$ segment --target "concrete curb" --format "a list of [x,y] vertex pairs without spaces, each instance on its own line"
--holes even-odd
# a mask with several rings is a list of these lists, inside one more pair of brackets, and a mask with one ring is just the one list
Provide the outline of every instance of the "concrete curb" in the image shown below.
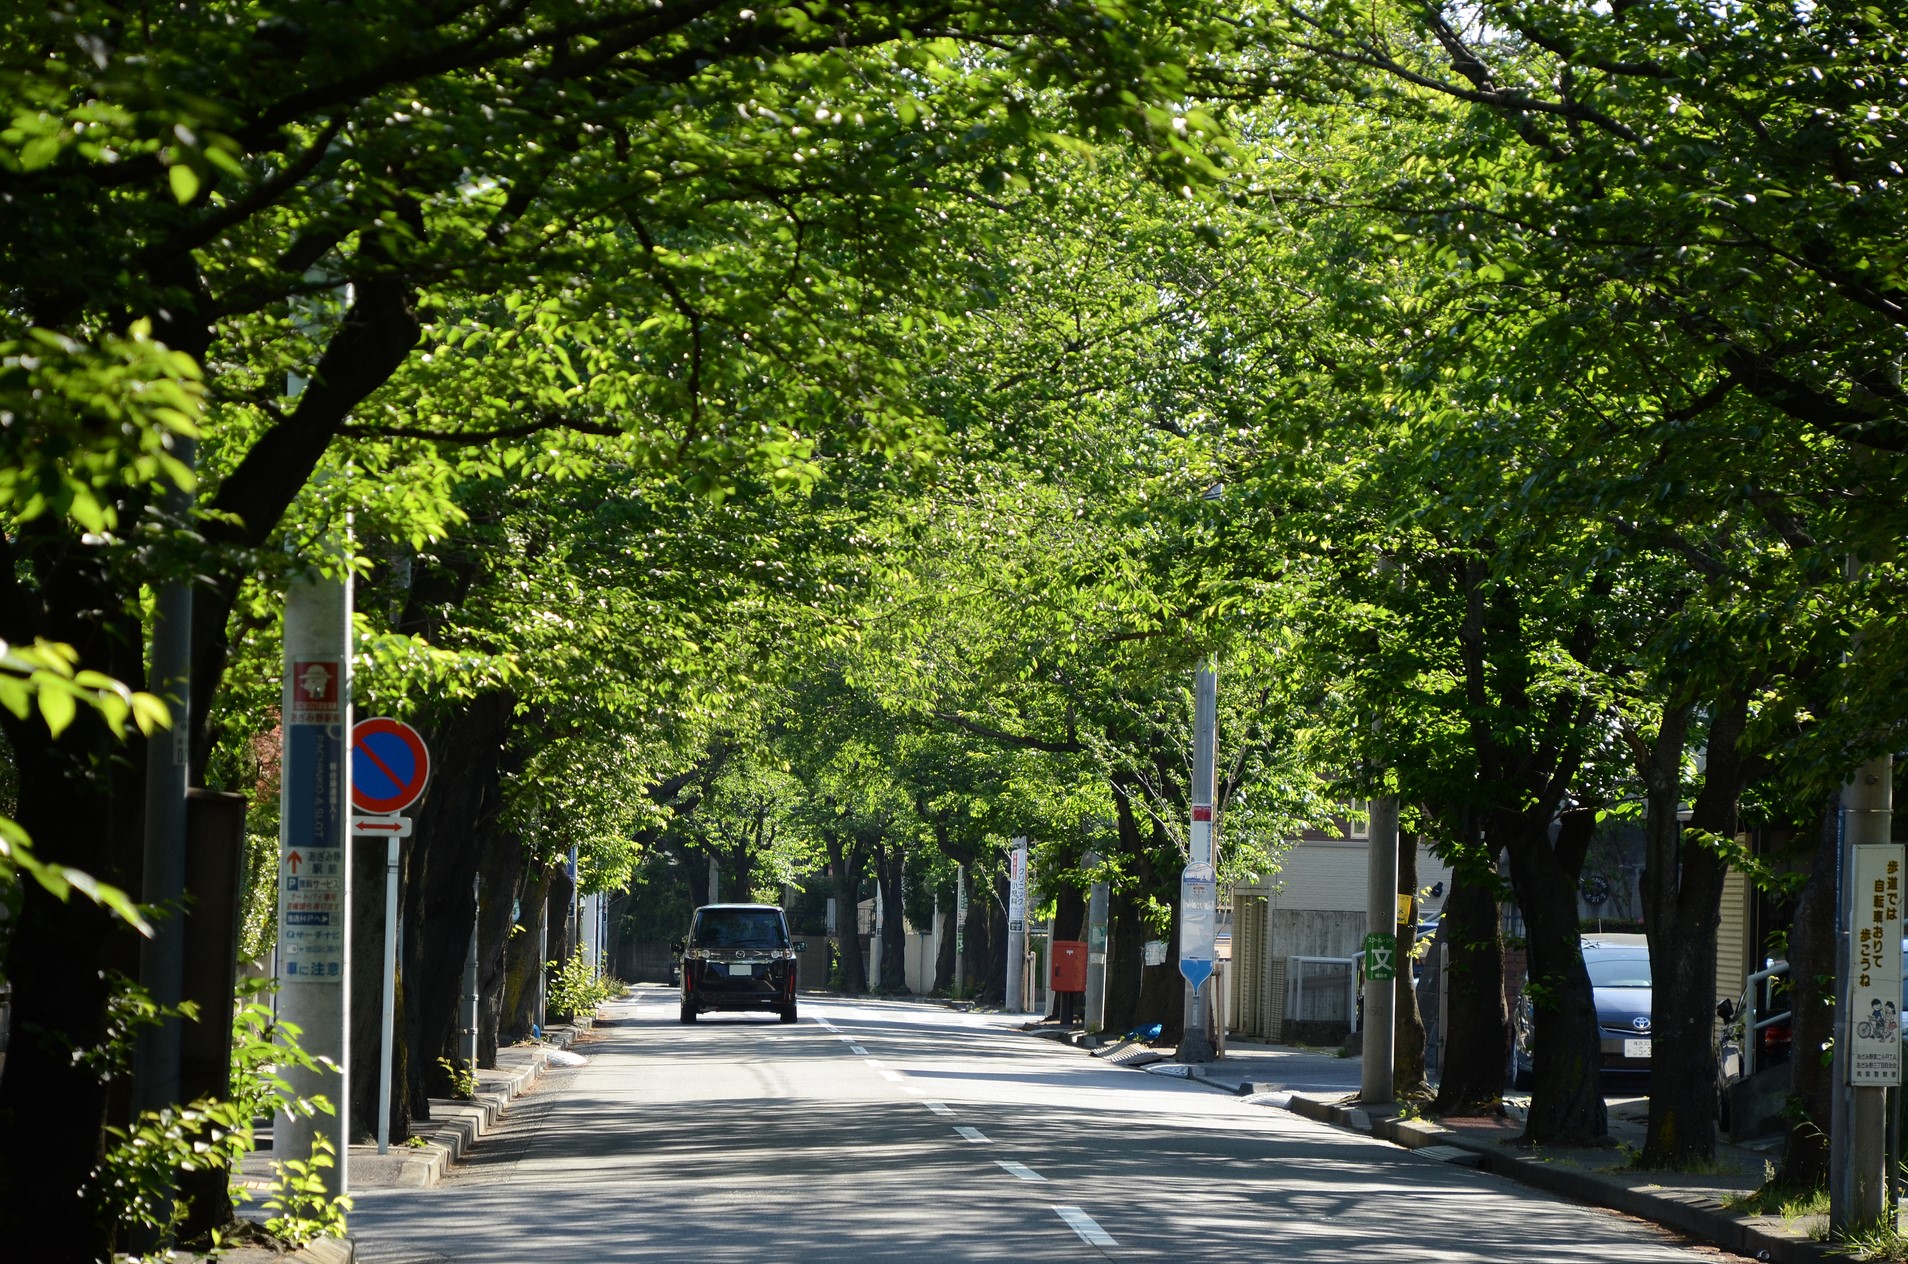
[[[375,1146],[352,1146],[352,1164],[361,1173],[396,1160],[395,1172],[388,1169],[376,1182],[353,1181],[354,1189],[385,1187],[427,1188],[440,1182],[452,1164],[461,1160],[487,1133],[494,1131],[510,1103],[534,1086],[548,1066],[549,1051],[570,1046],[580,1032],[593,1026],[586,1018],[575,1025],[549,1029],[540,1044],[508,1046],[498,1050],[499,1067],[477,1071],[479,1087],[474,1100],[431,1099],[433,1119],[419,1122],[412,1134],[425,1140],[423,1147],[398,1145],[383,1157],[376,1154]],[[232,1264],[288,1264],[355,1264],[355,1243],[349,1235],[341,1239],[321,1239],[290,1253],[259,1247],[242,1247],[224,1252],[219,1258]],[[176,1259],[204,1260],[209,1257],[195,1255]]]
[[511,1046],[498,1050],[499,1067],[478,1071],[478,1090],[472,1100],[430,1099],[433,1118],[414,1127],[413,1134],[426,1140],[425,1147],[412,1147],[395,1184],[406,1187],[428,1187],[440,1182],[450,1165],[460,1161],[483,1136],[495,1130],[511,1101],[531,1089],[547,1069],[550,1049],[566,1049],[590,1023],[586,1019],[578,1025],[549,1029],[541,1045]]
[[1716,1198],[1704,1193],[1634,1185],[1614,1175],[1565,1164],[1524,1157],[1501,1146],[1436,1124],[1390,1116],[1374,1117],[1365,1110],[1295,1094],[1253,1093],[1257,1099],[1306,1118],[1375,1137],[1412,1150],[1444,1145],[1477,1156],[1479,1169],[1567,1199],[1628,1214],[1741,1255],[1778,1264],[1819,1264],[1850,1259],[1848,1255],[1812,1238],[1776,1217],[1746,1216],[1729,1210]]

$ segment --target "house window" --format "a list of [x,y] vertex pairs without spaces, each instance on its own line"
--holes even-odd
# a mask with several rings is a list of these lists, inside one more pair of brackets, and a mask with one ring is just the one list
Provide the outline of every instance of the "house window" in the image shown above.
[[1347,838],[1353,840],[1368,840],[1370,835],[1369,826],[1370,801],[1365,800],[1351,800],[1347,806]]

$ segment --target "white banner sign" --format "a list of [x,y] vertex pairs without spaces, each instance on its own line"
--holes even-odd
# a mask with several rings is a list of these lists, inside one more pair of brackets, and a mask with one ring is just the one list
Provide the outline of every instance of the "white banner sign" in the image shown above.
[[1901,1082],[1902,919],[1901,888],[1904,849],[1897,845],[1855,845],[1852,875],[1849,977],[1850,1010],[1843,1036],[1849,1043],[1849,1083],[1860,1086],[1898,1086]]
[[1016,838],[1010,856],[1010,886],[1008,910],[1009,929],[1019,929],[1024,923],[1026,914],[1028,843],[1026,838]]

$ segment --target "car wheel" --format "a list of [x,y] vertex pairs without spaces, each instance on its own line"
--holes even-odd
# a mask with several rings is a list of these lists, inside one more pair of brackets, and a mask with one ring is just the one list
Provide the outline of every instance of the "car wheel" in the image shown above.
[[679,1022],[687,1024],[698,1022],[698,1012],[695,1006],[688,1002],[684,1002],[680,1009]]
[[779,1011],[780,1022],[787,1024],[791,1024],[797,1022],[797,1008],[794,1004],[790,1004]]

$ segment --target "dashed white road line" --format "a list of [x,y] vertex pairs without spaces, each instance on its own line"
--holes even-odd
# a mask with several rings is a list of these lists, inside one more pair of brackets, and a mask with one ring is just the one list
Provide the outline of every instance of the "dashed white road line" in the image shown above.
[[817,1024],[824,1029],[832,1032],[838,1030],[830,1020],[818,1017],[815,1020]]
[[984,1136],[978,1129],[970,1126],[962,1125],[955,1127],[955,1132],[972,1143],[989,1143],[989,1139]]
[[955,1112],[944,1103],[937,1101],[927,1101],[923,1104],[935,1114],[945,1116],[952,1116]]
[[852,1053],[859,1055],[865,1055],[869,1052],[865,1047],[858,1045],[850,1044],[849,1048]]
[[1035,1182],[1045,1182],[1046,1178],[1026,1165],[1015,1161],[1007,1160],[996,1160],[997,1165],[1009,1173],[1024,1181]]
[[883,1078],[891,1082],[900,1083],[904,1080],[903,1076],[893,1071],[883,1068],[878,1071]]
[[[884,1065],[880,1060],[872,1058],[866,1058],[865,1061],[868,1066],[879,1069]],[[857,1051],[865,1054],[866,1049]]]
[[1068,1206],[1056,1206],[1052,1209],[1068,1224],[1085,1243],[1096,1246],[1117,1246],[1116,1240],[1101,1227],[1093,1218],[1078,1207]]

